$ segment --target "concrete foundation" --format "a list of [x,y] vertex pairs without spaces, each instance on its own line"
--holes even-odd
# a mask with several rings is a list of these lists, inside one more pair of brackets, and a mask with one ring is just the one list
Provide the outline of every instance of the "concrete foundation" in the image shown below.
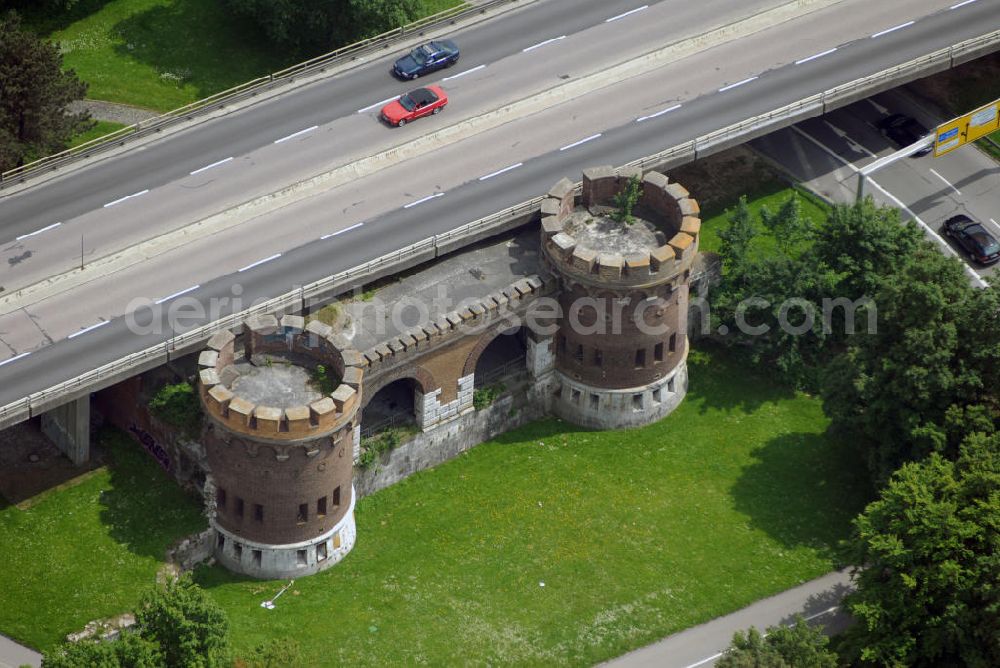
[[74,464],[81,465],[90,460],[90,396],[88,395],[52,409],[41,415],[41,429],[53,442]]
[[246,540],[212,522],[215,535],[214,555],[218,562],[230,570],[256,578],[265,579],[285,579],[311,575],[335,565],[349,553],[356,541],[356,527],[353,514],[357,492],[352,488],[350,505],[347,512],[331,530],[312,540],[282,545],[265,544]]

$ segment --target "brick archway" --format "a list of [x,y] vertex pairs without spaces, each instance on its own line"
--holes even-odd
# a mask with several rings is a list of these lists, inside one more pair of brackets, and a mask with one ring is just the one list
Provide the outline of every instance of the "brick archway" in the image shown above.
[[468,376],[474,373],[480,358],[482,354],[490,344],[500,336],[505,335],[512,335],[518,330],[525,329],[524,325],[509,326],[508,322],[485,333],[478,339],[476,344],[470,352],[463,367],[462,377]]
[[440,384],[436,382],[432,374],[420,365],[406,365],[377,377],[372,383],[365,382],[363,389],[363,402],[361,408],[362,412],[371,399],[382,389],[388,385],[399,380],[408,379],[412,380],[421,393],[425,394],[438,388]]

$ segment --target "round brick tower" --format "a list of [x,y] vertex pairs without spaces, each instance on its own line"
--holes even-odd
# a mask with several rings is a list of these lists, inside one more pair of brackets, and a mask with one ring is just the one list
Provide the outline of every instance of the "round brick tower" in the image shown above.
[[351,550],[355,541],[353,463],[359,431],[362,378],[361,356],[327,326],[315,321],[306,328],[302,317],[262,315],[245,321],[240,342],[228,330],[215,335],[200,356],[200,396],[207,417],[203,440],[214,485],[214,512],[209,514],[216,534],[215,553],[217,560],[231,570],[258,578],[286,578],[312,574],[335,564]]
[[[562,418],[592,428],[620,428],[648,424],[672,412],[686,393],[688,286],[691,266],[697,252],[700,224],[698,204],[681,185],[668,183],[667,176],[653,172],[643,176],[640,169],[617,171],[608,166],[584,170],[580,196],[567,178],[552,188],[542,202],[542,243],[544,260],[560,284],[561,321],[555,340],[556,395],[552,410]],[[641,180],[631,223],[615,221],[615,197],[626,188],[631,176]]]

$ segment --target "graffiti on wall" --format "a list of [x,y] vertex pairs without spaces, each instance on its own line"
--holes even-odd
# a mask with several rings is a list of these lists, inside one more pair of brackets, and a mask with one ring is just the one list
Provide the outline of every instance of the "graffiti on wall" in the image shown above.
[[171,471],[171,461],[167,452],[158,444],[153,436],[133,423],[129,426],[129,431],[134,434],[136,438],[146,451],[154,457],[166,471]]

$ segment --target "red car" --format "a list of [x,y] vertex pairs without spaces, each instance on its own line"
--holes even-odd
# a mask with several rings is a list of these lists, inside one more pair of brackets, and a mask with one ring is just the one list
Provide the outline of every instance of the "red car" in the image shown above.
[[403,95],[399,98],[383,107],[380,114],[382,119],[389,124],[401,127],[407,123],[423,116],[439,113],[449,103],[446,93],[438,86],[422,87]]

